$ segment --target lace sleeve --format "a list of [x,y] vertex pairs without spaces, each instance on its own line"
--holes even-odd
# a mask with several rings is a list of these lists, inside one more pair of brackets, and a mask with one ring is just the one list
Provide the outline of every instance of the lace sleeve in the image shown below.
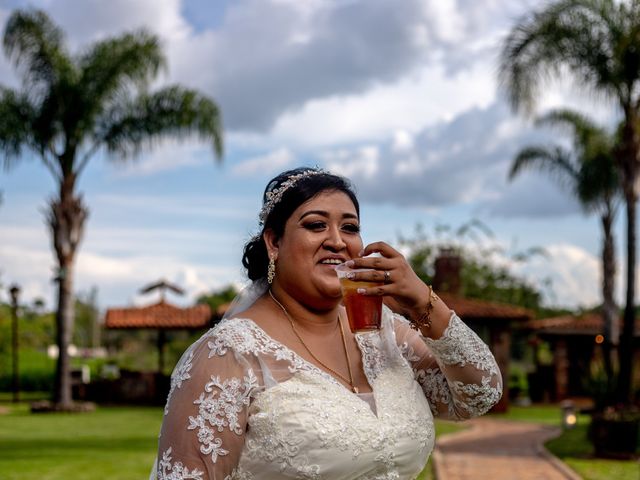
[[502,394],[502,378],[496,362],[488,347],[453,311],[448,324],[441,338],[434,340],[423,336],[410,328],[409,323],[404,317],[395,314],[395,331],[397,341],[403,355],[411,363],[416,380],[421,386],[430,404],[434,415],[455,420],[462,420],[482,415],[498,402]]
[[258,387],[258,372],[246,359],[216,337],[215,330],[204,336],[187,350],[175,368],[171,378],[171,386],[159,439],[159,450],[152,478],[158,480],[224,480],[230,478],[238,462],[243,445],[247,421],[247,410],[251,397]]

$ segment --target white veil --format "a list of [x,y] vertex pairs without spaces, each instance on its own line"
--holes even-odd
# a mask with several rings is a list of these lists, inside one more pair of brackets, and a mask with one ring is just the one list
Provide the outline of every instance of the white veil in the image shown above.
[[[232,318],[238,313],[247,309],[260,297],[267,292],[269,286],[265,278],[260,280],[253,281],[243,288],[236,296],[223,316],[223,319]],[[148,480],[157,480],[157,464],[158,458],[156,457]],[[189,347],[183,354],[177,365],[179,365],[182,361],[195,346],[197,342]]]
[[259,298],[267,292],[269,287],[266,279],[262,279],[253,281],[243,288],[236,296],[233,300],[223,316],[222,319],[233,318],[238,313],[247,309]]

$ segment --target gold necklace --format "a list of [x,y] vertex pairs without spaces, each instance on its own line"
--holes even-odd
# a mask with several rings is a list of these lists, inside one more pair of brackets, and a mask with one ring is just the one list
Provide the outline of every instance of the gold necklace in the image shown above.
[[353,376],[352,372],[350,359],[347,348],[345,336],[342,324],[339,317],[337,319],[339,326],[349,374],[349,379],[328,366],[317,357],[313,353],[306,344],[296,329],[294,321],[286,309],[275,297],[270,288],[268,291],[271,298],[282,310],[289,321],[293,332],[312,358],[326,369],[350,385],[353,392],[357,394],[359,390],[354,384]]

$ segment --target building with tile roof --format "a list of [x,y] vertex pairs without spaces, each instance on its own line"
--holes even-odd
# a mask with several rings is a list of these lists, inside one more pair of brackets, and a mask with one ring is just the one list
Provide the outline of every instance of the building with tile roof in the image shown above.
[[107,310],[105,318],[105,327],[111,329],[161,329],[165,330],[180,329],[197,329],[206,328],[212,323],[212,312],[208,305],[202,304],[191,307],[182,308],[162,300],[159,302],[151,305],[139,307],[111,308]]
[[[590,396],[585,384],[585,374],[589,373],[593,361],[602,357],[601,345],[604,341],[604,321],[600,312],[590,312],[582,315],[564,315],[548,318],[531,320],[522,324],[522,328],[535,334],[534,344],[537,348],[541,342],[546,342],[553,355],[553,359],[550,365],[538,365],[536,373],[529,382],[533,387],[532,397],[537,400],[536,388],[540,387],[542,398],[557,401],[572,397]],[[634,365],[640,364],[640,318],[636,318],[634,335]],[[640,371],[635,369],[634,385],[640,385]],[[621,331],[623,318],[619,318]]]
[[157,343],[158,355],[158,372],[162,372],[164,368],[164,346],[166,342],[166,330],[194,330],[205,329],[211,326],[220,318],[213,314],[209,306],[204,304],[184,308],[168,303],[163,297],[159,302],[148,306],[138,307],[111,308],[106,311],[104,323],[106,329],[150,329],[158,331]]

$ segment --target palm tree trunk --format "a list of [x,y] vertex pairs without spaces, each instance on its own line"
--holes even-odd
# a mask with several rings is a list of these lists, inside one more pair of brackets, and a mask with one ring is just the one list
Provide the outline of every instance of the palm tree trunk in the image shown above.
[[627,267],[626,278],[627,282],[626,299],[623,328],[620,339],[619,350],[619,364],[620,368],[618,380],[618,400],[626,405],[630,401],[632,374],[632,360],[633,334],[635,319],[635,289],[636,249],[636,203],[637,199],[634,190],[633,186],[625,192],[627,223]]
[[80,196],[74,195],[75,175],[69,174],[63,178],[60,187],[60,199],[51,201],[48,216],[48,222],[52,232],[53,241],[59,267],[58,278],[58,306],[56,316],[56,339],[59,351],[54,388],[53,399],[60,409],[69,409],[72,404],[70,365],[68,350],[73,333],[74,317],[73,272],[76,251],[83,235],[84,225],[88,212]]
[[71,342],[73,332],[74,318],[73,273],[73,263],[69,262],[65,265],[60,265],[58,279],[58,305],[56,315],[56,342],[59,348],[59,353],[57,361],[54,389],[54,401],[60,409],[67,409],[73,404],[72,395],[70,359],[68,352],[68,348]]
[[632,387],[631,383],[632,377],[633,334],[635,319],[636,241],[636,205],[638,198],[638,155],[640,151],[640,139],[638,135],[638,113],[632,105],[623,104],[624,118],[622,126],[620,149],[617,156],[618,165],[621,173],[623,191],[626,209],[626,241],[627,245],[626,296],[626,301],[623,319],[623,328],[620,338],[618,353],[619,353],[619,372],[617,380],[617,400],[623,404],[629,404]]
[[603,304],[602,312],[604,327],[604,336],[605,340],[603,346],[605,371],[610,382],[614,379],[614,368],[616,349],[619,339],[619,318],[614,297],[615,275],[616,266],[615,263],[615,247],[612,229],[613,223],[615,216],[615,212],[610,202],[607,205],[606,212],[602,215],[601,219],[603,230],[602,266],[603,270],[602,286]]

